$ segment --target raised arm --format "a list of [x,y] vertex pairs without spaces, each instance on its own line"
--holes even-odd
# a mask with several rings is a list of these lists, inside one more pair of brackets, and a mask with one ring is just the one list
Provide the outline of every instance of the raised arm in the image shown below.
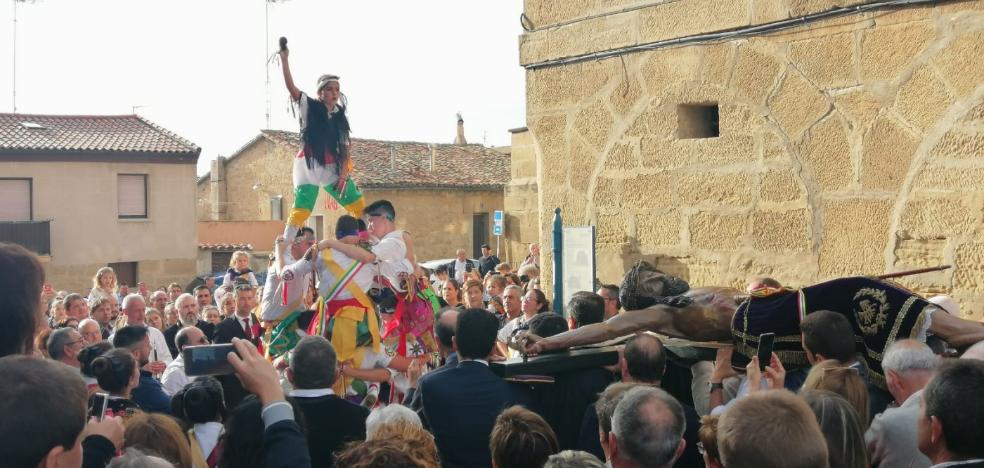
[[530,354],[536,354],[544,352],[597,343],[642,331],[656,331],[664,324],[672,320],[670,316],[657,308],[649,308],[640,310],[626,311],[613,317],[606,321],[585,326],[527,344],[526,350]]
[[371,252],[367,251],[360,246],[347,244],[334,239],[326,239],[319,242],[318,245],[319,250],[322,250],[326,248],[332,248],[342,253],[351,258],[364,263],[372,263],[376,261],[376,256]]
[[289,51],[286,47],[286,40],[282,38],[281,43],[281,49],[279,53],[280,56],[285,84],[293,101],[298,101],[300,98],[301,92],[295,85],[290,71],[288,59]]

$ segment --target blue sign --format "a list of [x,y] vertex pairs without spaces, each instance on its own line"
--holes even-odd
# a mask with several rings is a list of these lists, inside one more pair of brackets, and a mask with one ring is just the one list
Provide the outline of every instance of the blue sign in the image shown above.
[[493,227],[493,235],[497,236],[501,236],[503,231],[502,226],[501,224],[495,224]]
[[503,232],[503,218],[504,218],[502,210],[495,210],[493,218],[493,235],[501,236]]

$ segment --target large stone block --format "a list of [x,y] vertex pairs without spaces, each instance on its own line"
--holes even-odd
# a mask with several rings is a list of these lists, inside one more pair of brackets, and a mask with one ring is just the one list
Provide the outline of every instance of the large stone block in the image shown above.
[[616,115],[621,118],[629,114],[630,110],[633,108],[643,95],[643,91],[641,86],[637,80],[631,79],[621,81],[612,91],[609,98],[609,101]]
[[957,290],[970,290],[979,291],[984,290],[984,243],[973,242],[957,246],[955,252],[953,278],[953,287]]
[[884,117],[880,117],[865,135],[863,141],[861,173],[861,183],[864,188],[869,189],[895,190],[900,187],[909,169],[910,164],[918,144],[917,140],[904,130],[894,121]]
[[676,125],[676,109],[672,106],[661,103],[652,103],[637,117],[626,131],[625,136],[636,137],[663,139],[670,137],[674,133]]
[[984,155],[984,132],[970,129],[965,130],[961,129],[953,129],[945,134],[943,137],[932,150],[930,155],[933,160],[962,159],[976,159]]
[[594,174],[596,163],[596,150],[586,147],[580,143],[574,142],[571,147],[571,150],[567,164],[569,172],[569,179],[571,188],[578,192],[587,193]]
[[917,176],[913,186],[915,190],[931,193],[946,193],[956,191],[984,191],[984,169],[934,167],[925,167]]
[[743,206],[751,203],[757,177],[748,173],[729,173],[719,174],[703,172],[696,172],[687,174],[679,174],[673,178],[674,189],[680,201],[686,205],[722,205]]
[[647,42],[680,37],[701,33],[735,28],[748,24],[748,9],[745,1],[722,2],[718,0],[690,0],[686,1],[660,3],[639,11],[639,42]]
[[769,99],[768,104],[773,116],[789,137],[793,140],[798,140],[804,131],[823,117],[830,108],[830,104],[818,90],[794,70],[788,69],[780,87]]
[[606,169],[623,170],[627,170],[639,168],[639,160],[635,150],[635,145],[627,143],[618,143],[613,145],[606,158],[605,165]]
[[861,42],[861,53],[860,62],[862,79],[866,81],[891,81],[901,74],[914,58],[919,54],[931,43],[935,36],[935,30],[932,23],[928,21],[906,23],[897,25],[879,26],[863,32]]
[[835,94],[833,98],[834,99],[835,107],[855,128],[862,129],[866,128],[875,118],[880,110],[883,106],[883,102],[876,96],[863,87],[858,86],[847,92]]
[[675,210],[670,212],[659,214],[638,214],[636,217],[636,237],[639,244],[646,246],[675,246],[680,244],[681,214]]
[[943,74],[947,81],[959,97],[968,95],[981,85],[984,74],[984,66],[978,58],[984,56],[984,29],[961,34],[940,51],[938,55],[933,58],[933,62]]
[[593,197],[594,204],[598,207],[605,208],[611,208],[620,207],[622,202],[622,180],[604,177],[598,177],[596,181]]
[[821,278],[829,278],[852,275],[879,274],[885,270],[884,250],[889,236],[889,229],[893,204],[893,200],[834,200],[823,203],[822,220],[822,230],[819,260]]
[[[914,74],[900,89],[896,102],[896,107],[901,115],[913,126],[925,132],[932,128],[953,102],[953,98],[947,90],[945,84],[937,78],[936,74],[928,67],[921,67]],[[984,68],[980,71],[984,74]]]
[[774,252],[795,251],[809,251],[812,243],[810,233],[810,220],[809,213],[806,209],[775,212],[760,211],[752,214],[752,244],[755,249]]
[[532,111],[539,112],[571,106],[579,101],[582,96],[581,82],[575,78],[580,71],[580,67],[575,65],[559,66],[526,71],[527,95],[527,107]]
[[690,150],[681,147],[676,141],[651,137],[645,137],[640,140],[640,155],[643,168],[663,170],[675,169],[689,165],[692,161],[692,155]]
[[763,104],[766,98],[775,85],[776,80],[782,68],[781,62],[771,55],[759,50],[754,49],[746,44],[738,48],[735,68],[732,77],[732,84],[737,91],[755,104]]
[[673,193],[674,187],[673,182],[674,178],[667,172],[652,174],[642,174],[623,180],[622,206],[629,208],[647,208],[674,206]]
[[619,213],[618,215],[599,215],[597,225],[596,242],[599,244],[623,244],[628,242],[627,225],[625,217]]
[[689,223],[690,243],[692,248],[712,250],[735,250],[742,246],[745,234],[746,215],[723,215],[704,212],[700,212],[690,218]]
[[904,237],[919,238],[929,238],[950,236],[973,231],[974,226],[978,224],[977,217],[974,212],[958,199],[940,198],[934,198],[909,202],[905,207],[899,227],[899,235]]
[[642,67],[642,76],[651,95],[656,95],[668,87],[681,81],[699,81],[701,60],[700,48],[696,46],[688,47],[665,49],[652,52]]
[[920,268],[936,266],[945,264],[945,251],[947,244],[947,239],[943,238],[941,239],[905,239],[899,240],[894,251],[896,258],[896,265],[912,268]]
[[790,43],[789,56],[807,78],[822,89],[840,88],[857,84],[853,71],[854,34],[836,34]]
[[784,202],[798,200],[802,198],[804,193],[798,178],[796,174],[791,170],[771,170],[763,175],[760,193],[760,200],[768,202]]
[[582,139],[596,150],[603,149],[611,133],[614,124],[614,120],[607,108],[601,101],[598,101],[582,109],[575,118],[574,125],[574,130]]
[[734,65],[734,59],[736,48],[733,42],[707,45],[703,46],[702,80],[706,83],[724,87],[729,83]]
[[800,146],[800,155],[805,166],[809,169],[818,188],[822,192],[829,192],[843,189],[850,183],[854,176],[854,171],[851,159],[851,150],[844,127],[837,118],[830,116],[817,126],[813,127]]
[[538,0],[526,2],[524,12],[534,28],[542,28],[551,25],[585,16],[590,12],[594,2],[593,0]]

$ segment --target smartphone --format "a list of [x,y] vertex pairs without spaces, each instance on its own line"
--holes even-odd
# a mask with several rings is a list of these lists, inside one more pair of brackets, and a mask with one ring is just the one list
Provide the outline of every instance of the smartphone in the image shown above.
[[759,340],[757,354],[758,357],[760,370],[765,370],[763,369],[771,363],[771,356],[773,351],[775,334],[770,332],[768,333],[764,333],[759,336]]
[[92,400],[89,410],[89,417],[96,417],[98,421],[102,421],[105,415],[107,408],[109,399],[109,395],[105,393],[93,393]]
[[185,366],[185,374],[189,376],[210,375],[225,375],[233,373],[233,369],[227,358],[229,352],[235,352],[233,344],[232,343],[221,344],[194,346],[187,347],[182,350],[182,354]]

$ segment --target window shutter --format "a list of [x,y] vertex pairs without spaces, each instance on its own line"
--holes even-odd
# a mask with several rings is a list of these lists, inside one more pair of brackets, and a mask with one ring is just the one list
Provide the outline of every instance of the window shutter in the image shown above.
[[120,218],[147,218],[147,202],[146,198],[147,192],[147,176],[143,174],[118,174],[118,213]]
[[0,179],[0,217],[0,221],[28,221],[32,220],[31,206],[31,179]]

